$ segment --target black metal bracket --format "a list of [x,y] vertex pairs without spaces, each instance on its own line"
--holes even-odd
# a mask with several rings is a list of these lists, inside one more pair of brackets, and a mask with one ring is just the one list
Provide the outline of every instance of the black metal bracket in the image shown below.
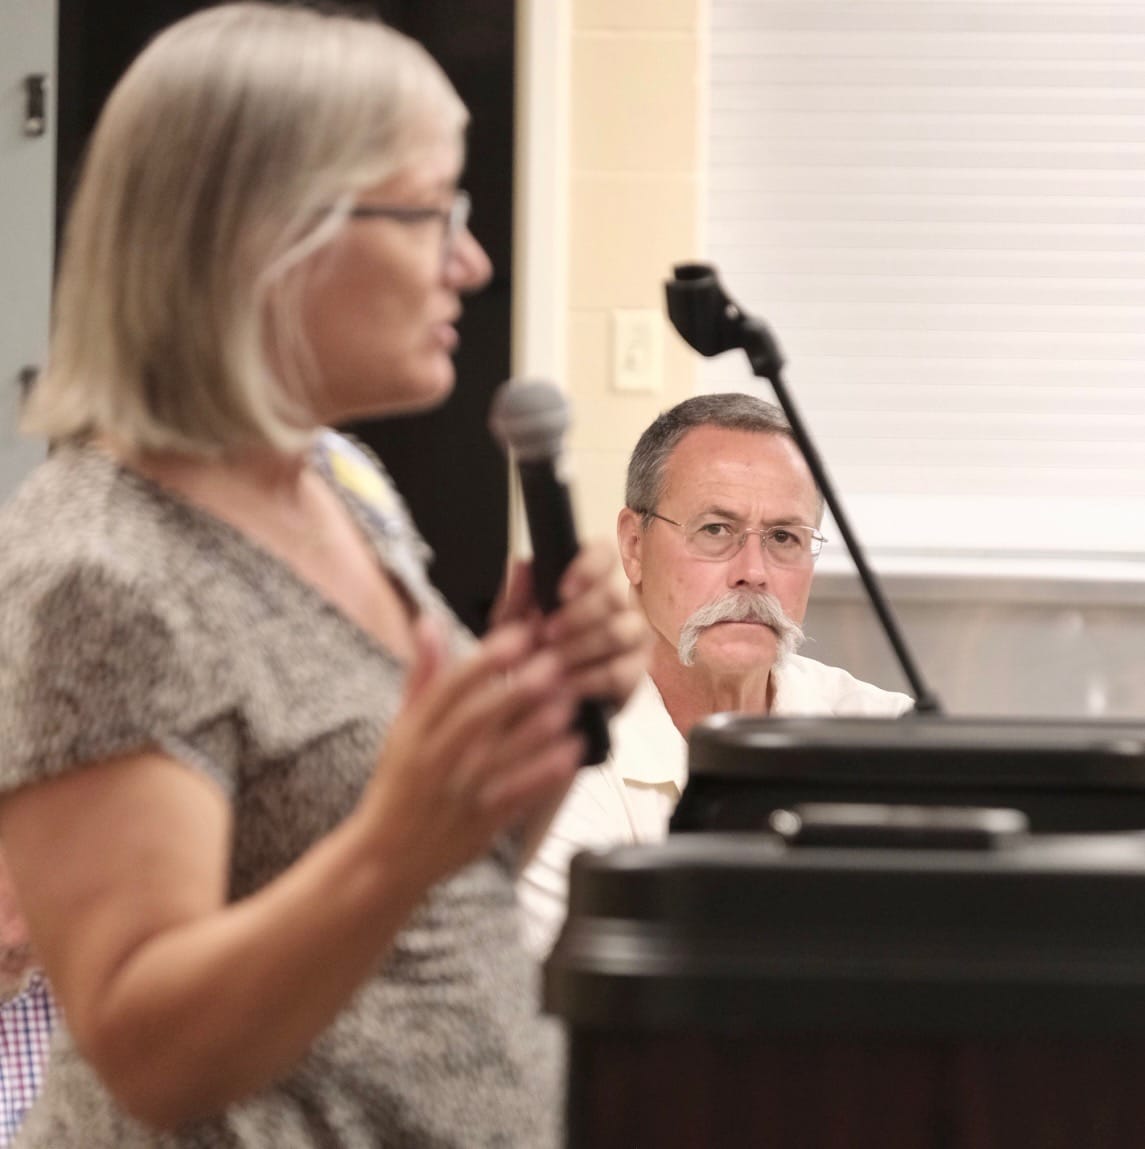
[[25,107],[23,125],[23,133],[26,137],[33,138],[45,135],[47,128],[47,91],[48,79],[46,75],[38,73],[25,76],[23,83],[25,98]]
[[17,382],[20,392],[20,397],[22,402],[27,399],[33,385],[39,373],[39,369],[34,366],[25,366],[19,372],[17,378]]

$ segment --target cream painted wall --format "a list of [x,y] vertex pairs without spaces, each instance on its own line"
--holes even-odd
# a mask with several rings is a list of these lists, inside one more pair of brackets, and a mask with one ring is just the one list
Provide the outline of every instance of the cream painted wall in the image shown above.
[[572,0],[570,18],[567,312],[565,377],[575,416],[569,454],[583,534],[611,536],[623,498],[623,478],[628,456],[641,431],[661,410],[696,392],[696,361],[663,318],[658,326],[664,354],[656,393],[621,393],[611,389],[611,320],[613,309],[650,308],[664,315],[662,282],[674,263],[696,258],[701,250],[703,142],[707,20],[705,0]]

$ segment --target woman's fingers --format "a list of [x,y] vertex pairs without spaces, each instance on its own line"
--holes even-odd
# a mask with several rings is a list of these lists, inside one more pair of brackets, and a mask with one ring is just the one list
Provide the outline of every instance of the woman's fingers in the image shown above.
[[518,623],[502,626],[488,636],[470,657],[456,663],[438,666],[432,688],[418,685],[416,698],[407,688],[407,702],[411,703],[418,722],[434,727],[442,714],[447,712],[476,688],[503,675],[523,662],[533,650],[534,642],[529,626]]
[[600,543],[592,543],[579,553],[562,578],[560,589],[562,606],[546,619],[542,632],[545,640],[559,644],[581,632],[597,627],[618,615],[635,612],[628,604],[628,593],[621,583],[616,555]]
[[568,686],[581,697],[610,701],[617,708],[624,705],[640,683],[647,666],[647,647],[642,644],[639,649],[627,655],[614,657],[605,661],[592,663],[568,675]]
[[507,715],[503,724],[488,729],[468,744],[450,778],[450,784],[471,791],[477,791],[513,763],[523,763],[561,739],[569,732],[577,703],[576,699],[565,689],[551,691]]
[[[404,776],[415,792],[431,793],[449,767],[443,755],[456,754],[484,712],[504,701],[496,687],[507,680],[508,671],[522,665],[534,647],[527,626],[505,626],[483,641],[472,656],[458,663],[445,664],[445,655],[436,651],[432,624],[416,631],[417,655],[411,672],[404,702],[387,739],[385,772],[394,783]],[[530,676],[524,681],[526,690],[533,680]]]
[[528,568],[517,566],[510,574],[498,614],[518,619],[495,627],[465,662],[447,666],[442,637],[431,625],[419,629],[406,706],[390,734],[386,767],[379,776],[384,807],[413,842],[436,842],[441,864],[455,864],[484,847],[495,833],[515,819],[555,799],[570,782],[583,755],[583,740],[570,729],[578,699],[595,696],[623,703],[637,685],[644,668],[648,629],[619,582],[613,547],[595,543],[583,549],[566,572],[561,582],[562,607],[544,622],[540,649]]
[[558,595],[562,603],[567,603],[575,599],[592,585],[610,578],[617,568],[618,562],[614,544],[599,539],[590,541],[584,545],[562,575],[558,588]]
[[480,676],[465,675],[466,689],[442,691],[437,703],[423,718],[422,751],[445,786],[452,785],[465,768],[463,764],[476,753],[508,756],[503,743],[523,717],[546,704],[548,699],[558,696],[562,685],[561,659],[553,652],[540,652],[527,659]]
[[508,825],[519,806],[557,796],[559,786],[568,783],[580,757],[579,740],[567,734],[573,708],[556,652],[534,650],[526,629],[506,627],[486,638],[466,662],[429,673],[435,657],[430,640],[414,674],[413,695],[393,725],[371,793],[369,816],[391,844],[396,839],[424,860],[427,881],[432,881],[486,849],[491,838]]
[[629,611],[627,596],[620,588],[614,575],[610,572],[608,576],[586,583],[577,597],[565,603],[545,621],[542,633],[546,640],[559,643],[583,631],[599,626],[614,617]]
[[581,696],[604,698],[623,704],[639,682],[650,644],[650,635],[644,617],[629,601],[629,596],[620,583],[616,559],[611,550],[599,544],[585,549],[570,568],[561,590],[573,594],[544,624],[542,635],[561,655],[570,687]]
[[569,631],[554,647],[559,653],[568,673],[572,674],[595,663],[615,658],[623,658],[646,649],[650,641],[649,630],[642,616],[634,610],[625,609],[612,612],[602,617],[592,625]]
[[489,779],[479,790],[477,796],[481,808],[499,825],[511,825],[539,806],[556,799],[571,783],[585,752],[584,740],[579,735],[566,734],[513,769],[501,772]]
[[445,638],[441,626],[427,612],[422,612],[415,622],[413,630],[415,657],[406,683],[405,696],[408,703],[421,696],[431,682],[441,671],[445,664],[447,655]]
[[490,616],[490,622],[494,627],[507,622],[530,619],[537,613],[533,585],[532,564],[528,560],[512,559],[507,567],[504,582]]

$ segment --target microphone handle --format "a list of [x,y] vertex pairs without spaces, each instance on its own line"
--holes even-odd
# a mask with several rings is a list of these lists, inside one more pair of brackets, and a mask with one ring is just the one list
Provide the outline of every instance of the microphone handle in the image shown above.
[[[546,615],[559,606],[557,590],[561,576],[579,550],[569,488],[558,478],[552,459],[518,463],[526,514],[533,550],[533,583],[538,604]],[[582,765],[594,765],[604,761],[610,751],[610,740],[604,706],[599,700],[587,699],[581,702],[573,725],[585,739],[586,747]]]

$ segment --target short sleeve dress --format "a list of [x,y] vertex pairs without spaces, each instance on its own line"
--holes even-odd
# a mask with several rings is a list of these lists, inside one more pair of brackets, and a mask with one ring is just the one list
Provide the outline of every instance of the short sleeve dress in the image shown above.
[[[229,896],[239,900],[271,881],[351,811],[370,775],[401,699],[405,667],[284,564],[228,524],[172,495],[90,446],[68,445],[51,454],[0,512],[0,792],[34,783],[109,756],[155,745],[216,783],[232,804],[234,821]],[[54,1038],[44,1088],[15,1143],[23,1149],[215,1149],[443,1149],[550,1146],[559,1127],[559,1041],[551,1025],[537,1015],[536,968],[524,954],[513,888],[511,850],[507,843],[434,888],[403,929],[390,953],[298,1064],[275,1084],[215,1117],[167,1134],[152,1132],[122,1112],[74,1047],[63,1023]],[[421,607],[443,617],[458,651],[473,641],[427,580],[426,549],[386,474],[351,442],[326,432],[315,446],[315,462],[344,501],[385,567]]]

